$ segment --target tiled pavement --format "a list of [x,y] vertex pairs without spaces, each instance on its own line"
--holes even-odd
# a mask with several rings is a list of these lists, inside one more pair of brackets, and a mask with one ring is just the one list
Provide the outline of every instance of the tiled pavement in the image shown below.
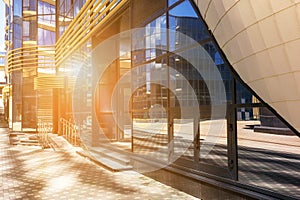
[[9,145],[8,129],[0,128],[0,195],[0,199],[72,199],[144,199],[196,199],[196,198],[133,171],[119,172],[111,172],[98,166],[86,159],[76,154],[72,148],[66,149],[42,149],[36,146]]

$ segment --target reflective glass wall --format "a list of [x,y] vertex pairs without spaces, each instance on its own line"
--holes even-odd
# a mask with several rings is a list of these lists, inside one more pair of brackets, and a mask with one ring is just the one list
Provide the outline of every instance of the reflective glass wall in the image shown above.
[[[132,18],[142,20],[133,23],[133,27],[145,27],[145,31],[139,31],[133,34],[133,44],[132,67],[135,77],[132,84],[140,85],[132,95],[133,141],[132,139],[133,152],[162,161],[171,162],[175,160],[178,164],[188,166],[192,168],[211,171],[225,177],[230,176],[227,167],[226,105],[231,101],[230,85],[231,75],[221,58],[204,25],[189,1],[180,1],[172,2],[160,1],[151,13],[143,12],[149,7],[147,3],[141,4],[133,1]],[[218,93],[222,93],[223,88],[223,97]],[[157,79],[161,80],[158,85]]]
[[[10,59],[15,63],[12,71],[10,68],[10,78],[12,86],[13,115],[12,119],[13,123],[13,130],[32,129],[36,129],[38,121],[38,113],[48,113],[47,118],[51,119],[52,113],[52,105],[51,101],[52,97],[51,91],[45,91],[38,93],[34,86],[34,79],[40,75],[45,75],[54,74],[55,72],[53,64],[54,62],[54,46],[56,41],[55,32],[55,27],[56,23],[55,19],[56,13],[55,1],[44,1],[36,0],[32,1],[26,0],[16,0],[12,2],[11,8],[6,9],[11,12],[13,29],[12,34],[12,48],[8,50],[15,50],[10,52],[9,51]],[[48,99],[45,105],[45,99]],[[45,112],[40,112],[42,110]]]
[[81,8],[82,8],[86,1],[87,0],[57,0],[56,3],[57,3],[58,21],[58,25],[57,29],[58,31],[58,35],[61,36],[65,31],[68,27],[74,18],[79,12]]
[[[72,117],[75,111],[81,114],[79,118],[75,117],[79,124],[83,140],[90,142],[94,152],[103,147],[115,147],[151,161],[178,167],[228,183],[252,190],[258,190],[268,194],[297,196],[299,191],[297,175],[299,171],[296,167],[299,155],[299,138],[276,117],[272,109],[267,108],[251,90],[243,84],[239,77],[232,69],[209,32],[194,6],[192,1],[186,0],[169,1],[161,0],[154,3],[147,0],[133,0],[123,6],[120,12],[105,22],[78,53],[90,55],[88,63],[82,63],[89,72],[80,74],[80,88],[70,89],[73,77],[78,65],[76,53],[61,66],[60,70],[70,78],[65,94],[66,116]],[[95,51],[112,36],[131,29],[129,37],[125,32],[114,39],[115,43],[100,52]],[[75,100],[82,103],[72,105],[85,105],[82,113],[77,107],[70,107],[70,102]],[[123,81],[123,77],[130,77],[130,82]],[[113,56],[106,55],[111,49]],[[83,95],[85,100],[80,100],[79,95]],[[100,74],[101,67],[106,68]],[[106,61],[112,59],[107,65]]]

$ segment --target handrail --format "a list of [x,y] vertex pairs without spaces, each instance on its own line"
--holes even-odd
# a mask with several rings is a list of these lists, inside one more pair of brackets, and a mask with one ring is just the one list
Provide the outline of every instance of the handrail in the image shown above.
[[55,46],[31,46],[29,47],[24,47],[15,49],[8,52],[8,73],[18,70],[26,69],[30,69],[47,68],[55,68]]
[[52,133],[52,125],[53,124],[44,122],[41,120],[39,120],[38,127],[38,140],[39,142],[43,149],[44,148],[49,148],[50,146],[49,132],[50,133]]
[[80,146],[81,144],[80,138],[76,127],[75,123],[72,122],[70,118],[70,120],[63,119],[65,118],[60,118],[60,122],[59,135],[61,135],[71,144],[75,146]]
[[87,41],[97,29],[99,27],[104,24],[108,20],[110,16],[116,13],[128,0],[105,0],[104,2],[96,0],[90,0],[92,1],[87,1],[83,8],[81,9],[79,13],[71,23],[67,29],[59,39],[56,45],[56,54],[55,58],[57,67],[72,53]]

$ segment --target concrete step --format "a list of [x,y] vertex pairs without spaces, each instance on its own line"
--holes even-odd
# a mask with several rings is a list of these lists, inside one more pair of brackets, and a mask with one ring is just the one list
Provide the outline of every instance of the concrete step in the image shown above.
[[[102,153],[97,152],[99,151],[94,151],[92,156],[89,152],[87,152],[82,150],[80,151],[76,151],[76,153],[84,157],[88,158],[92,161],[99,165],[104,167],[111,171],[116,172],[130,170],[134,169],[133,168],[132,166],[128,164],[123,164],[124,159],[121,163],[116,161],[116,160],[111,158],[112,153],[111,152],[109,156],[106,156]],[[123,158],[122,159],[118,159],[118,160],[122,160]],[[127,161],[125,162],[127,163]]]
[[115,151],[112,149],[105,148],[99,147],[95,147],[90,151],[93,153],[95,153],[103,156],[104,157],[109,158],[107,159],[113,160],[121,164],[126,165],[130,165],[130,159],[129,159],[124,155]]
[[40,144],[38,143],[25,142],[21,142],[18,144],[26,146],[40,146]]
[[56,150],[68,150],[72,149],[72,145],[62,136],[59,136],[55,134],[50,134],[48,135],[49,137],[49,142],[52,148]]
[[29,143],[34,144],[35,143],[39,143],[39,141],[38,140],[24,139],[20,139],[20,142],[23,143]]
[[13,133],[9,133],[9,137],[13,137],[24,136],[25,134],[26,133],[22,133],[12,132]]
[[13,145],[18,145],[35,146],[39,146],[39,142],[38,139],[37,134],[33,133],[35,134],[29,133],[31,134],[27,134],[23,132],[11,132],[10,134],[9,132],[10,143]]

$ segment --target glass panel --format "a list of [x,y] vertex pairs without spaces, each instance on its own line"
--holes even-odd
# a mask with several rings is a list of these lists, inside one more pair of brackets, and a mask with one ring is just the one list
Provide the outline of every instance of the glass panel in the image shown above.
[[194,18],[198,18],[198,16],[190,3],[190,2],[191,1],[187,0],[183,2],[174,8],[169,11],[169,15],[172,16],[191,17]]
[[166,49],[166,30],[165,32],[166,26],[166,19],[165,15],[162,16],[156,19],[147,25],[146,26],[145,43],[145,47],[146,51],[145,54],[146,60],[149,60],[157,57],[161,55],[164,51],[160,49]]
[[25,40],[29,40],[30,31],[29,30],[29,21],[23,21],[23,36]]
[[[199,19],[193,8],[190,4],[189,2],[184,2],[169,11],[169,29],[174,30],[174,34],[172,31],[169,37],[170,48],[169,46],[170,51],[172,51],[183,45],[187,42],[188,38],[186,36],[193,39],[198,42],[202,42],[201,41],[209,38],[209,36],[204,25]],[[181,37],[180,39],[180,35],[174,35],[175,31],[182,33]]]
[[28,0],[24,0],[23,3],[23,10],[25,10],[28,11],[26,10],[35,11],[36,9],[36,1]]
[[55,44],[55,32],[47,30],[40,28],[38,28],[38,44],[41,45],[51,45]]
[[[238,146],[239,180],[240,182],[269,190],[296,198],[300,198],[300,190],[299,186],[300,180],[300,171],[299,167],[300,161],[300,138],[296,135],[278,118],[266,107],[262,106],[250,107],[237,107],[237,124]],[[259,103],[259,100],[247,89],[241,83],[237,82],[236,86],[237,90],[237,95],[236,99],[237,103],[244,104]]]
[[[131,46],[131,38],[125,34],[122,34],[116,41],[116,55],[120,56],[114,60],[109,67],[105,68],[104,72],[101,76],[99,82],[96,96],[96,102],[97,118],[100,126],[103,131],[105,136],[114,147],[120,147],[123,149],[131,150],[131,119],[127,117],[129,115],[130,105],[125,101],[131,97],[131,88],[130,83],[126,82],[123,84],[120,83],[120,77],[125,76],[130,69],[131,71],[131,54],[130,50]],[[92,46],[97,50],[98,45],[110,37],[118,34],[122,31],[126,31],[130,28],[129,19],[129,9],[122,12],[122,15],[116,17],[114,21],[104,28],[99,37],[94,37],[92,41]]]
[[162,161],[168,161],[168,121],[167,117],[168,93],[166,82],[167,74],[166,59],[161,59],[154,62],[149,63],[133,69],[133,86],[134,92],[132,96],[132,105],[133,127],[133,151],[138,154],[152,157],[156,159],[158,158]]
[[170,110],[173,122],[174,155],[174,159],[179,156],[183,156],[183,157],[193,161],[194,159],[195,150],[196,146],[194,142],[194,138],[199,138],[197,128],[198,128],[199,116],[197,117],[197,113],[199,115],[199,106],[196,94],[198,90],[198,84],[202,79],[202,78],[189,62],[183,58],[177,55],[174,55],[170,57],[169,61],[171,69],[170,70],[170,84],[169,84],[173,91],[170,95]]
[[145,61],[153,59],[165,53],[166,53],[167,48],[166,29],[166,16],[162,15],[151,22],[145,26],[146,28],[142,30],[137,31],[133,33],[133,38],[137,38],[132,41],[133,43],[133,47],[135,50],[133,53],[133,65],[135,66]]
[[14,18],[16,17],[20,17],[21,19],[22,15],[22,0],[14,0],[13,3],[13,7],[14,11],[13,9],[14,20],[18,20]]
[[12,83],[13,87],[12,94],[12,102],[13,110],[12,115],[13,113],[12,120],[12,127],[14,131],[21,131],[22,110],[22,96],[19,94],[22,94],[22,75],[21,71],[14,71],[12,74]]
[[20,25],[15,22],[13,26],[14,26],[13,39],[13,46],[14,48],[18,48],[22,47],[22,25]]
[[[230,92],[230,88],[226,87],[226,82],[230,82],[231,79],[229,70],[220,59],[221,58],[215,55],[219,55],[218,54],[217,50],[212,42],[203,45],[204,50],[205,49],[213,64],[212,66],[203,66],[203,72],[208,78],[204,81],[205,83],[200,84],[200,89],[199,94],[201,94],[199,98],[200,100],[200,111],[201,115],[200,130],[200,162],[216,165],[226,169],[228,165],[227,162],[227,130],[226,109]],[[208,88],[206,90],[203,86]]]
[[[196,163],[199,163],[198,169],[222,176],[228,177],[228,173],[227,168],[228,164],[227,149],[227,133],[226,106],[231,93],[230,84],[231,77],[229,72],[213,43],[209,42],[210,38],[205,27],[198,17],[189,1],[185,1],[169,11],[169,19],[171,31],[169,39],[171,51],[179,51],[192,45],[198,44],[195,42],[204,43],[196,50],[186,50],[178,54],[185,55],[184,58],[177,55],[170,57],[170,66],[179,72],[176,76],[176,95],[179,102],[182,98],[182,110],[190,110],[191,113],[198,109],[200,114],[199,120],[192,117],[185,119],[186,136],[189,136],[187,141],[191,144],[189,149],[184,153],[182,158],[186,158],[190,160],[194,159]],[[182,123],[179,127],[174,117],[174,139],[175,143],[178,135],[179,129],[184,129]],[[196,135],[198,122],[200,127],[200,137]],[[183,81],[177,80],[181,78],[190,84],[183,87]]]
[[[237,92],[236,98],[236,102],[239,103],[243,104],[248,103],[258,103],[258,100],[253,99],[255,98],[251,93],[251,92],[244,87],[240,82],[237,82],[236,87],[236,94]],[[252,114],[250,113],[252,115],[246,118],[253,118]],[[242,119],[239,116],[241,115],[238,115],[238,119]],[[243,119],[245,119],[244,117]],[[239,110],[240,112],[240,109]]]
[[39,1],[38,4],[38,19],[39,23],[41,23],[48,26],[55,26],[55,6],[52,5],[41,1]]
[[[92,67],[91,47],[91,43],[92,42],[88,41],[71,57],[62,65],[61,65],[59,70],[61,74],[65,70],[64,75],[71,76],[70,72],[75,71],[76,80],[73,91],[77,91],[72,93],[73,107],[73,114],[75,123],[78,127],[78,131],[81,139],[85,145],[90,145],[92,141],[91,137],[92,127]],[[62,105],[62,109],[64,109],[65,105]],[[65,100],[61,99],[60,101],[62,102]],[[74,65],[69,65],[72,63]],[[63,95],[60,96],[63,97]]]
[[297,199],[300,198],[300,190],[299,186],[300,180],[300,171],[299,167],[300,163],[300,138],[289,129],[269,110],[265,107],[256,107],[252,108],[244,107],[237,110],[238,122],[237,120],[238,144],[239,182],[262,188],[286,195],[292,196]]
[[80,5],[80,1],[75,1],[74,6],[74,17],[78,14],[80,9],[82,6]]
[[29,5],[29,0],[23,0],[23,10],[25,11],[30,10]]
[[[73,15],[73,9],[73,8],[69,6],[71,3],[69,0],[67,1],[60,1],[60,6],[58,10],[59,11],[58,16],[59,14],[59,23],[58,27],[60,35],[60,37],[67,28],[71,22],[75,15]],[[83,2],[85,2],[84,0]],[[72,10],[70,10],[71,8]]]
[[37,103],[36,92],[34,89],[34,82],[32,77],[24,77],[24,71],[23,73],[23,81],[22,85],[23,89],[23,111],[22,128],[31,128],[36,129],[37,127]]
[[[131,93],[131,87],[130,82],[122,83],[124,82],[118,82],[117,87],[115,87],[114,95],[112,101],[114,101],[118,104],[111,106],[117,108],[116,118],[118,123],[117,129],[118,133],[117,138],[118,140],[115,145],[127,150],[131,150],[131,143],[132,135],[130,113],[131,107],[130,103]],[[130,74],[129,72],[131,69],[131,51],[130,53],[131,45],[131,37],[120,37],[119,64],[118,79],[126,77]],[[124,31],[129,29],[129,10],[120,17],[120,31]]]
[[28,21],[23,21],[23,38],[25,41],[32,40],[30,41],[35,41],[36,39],[36,30],[37,32],[36,27],[37,29],[36,25],[36,21],[34,20],[30,20]]
[[[232,92],[231,85],[232,77],[229,68],[224,62],[219,53],[214,43],[210,41],[210,42],[202,44],[202,46],[207,52],[210,56],[211,58],[214,62],[222,78],[225,89],[227,102],[233,102],[231,101],[232,97]],[[246,94],[245,90],[239,89],[238,92],[241,96]]]
[[117,135],[116,126],[113,116],[111,105],[112,100],[111,100],[116,82],[117,82],[118,76],[117,78],[118,72],[118,62],[114,61],[110,66],[106,68],[99,81],[99,84],[97,90],[98,94],[96,98],[96,107],[97,117],[99,124],[103,131],[106,138],[110,139],[108,140],[113,140],[117,139]]

